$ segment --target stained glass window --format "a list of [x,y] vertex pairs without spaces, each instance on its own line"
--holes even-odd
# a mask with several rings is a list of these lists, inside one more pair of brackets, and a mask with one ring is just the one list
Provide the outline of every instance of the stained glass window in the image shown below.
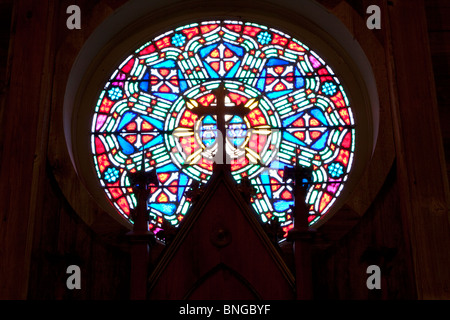
[[[312,181],[305,200],[309,210],[311,226],[326,215],[342,191],[351,169],[355,148],[355,123],[346,93],[338,77],[320,56],[300,41],[278,30],[254,23],[237,21],[207,21],[183,26],[165,33],[142,45],[123,61],[112,74],[98,97],[92,122],[91,148],[98,179],[107,196],[123,218],[133,222],[129,211],[136,207],[136,199],[130,184],[129,174],[141,170],[156,170],[159,185],[152,185],[147,205],[150,216],[149,229],[156,234],[163,226],[164,221],[176,227],[188,213],[193,203],[186,193],[194,183],[207,184],[213,173],[214,163],[224,159],[230,165],[233,178],[238,184],[245,176],[254,187],[257,194],[251,199],[252,209],[263,223],[277,217],[286,233],[292,227],[293,181],[283,178],[286,169],[297,165],[312,168]],[[223,138],[220,128],[226,128]]]

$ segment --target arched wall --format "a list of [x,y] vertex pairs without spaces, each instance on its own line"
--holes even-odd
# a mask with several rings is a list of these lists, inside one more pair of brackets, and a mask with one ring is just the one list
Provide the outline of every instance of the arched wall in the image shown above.
[[372,157],[377,142],[379,122],[379,103],[376,83],[371,66],[364,52],[353,35],[339,19],[314,1],[292,1],[288,0],[256,2],[226,1],[150,1],[135,0],[127,3],[114,12],[93,32],[80,51],[69,75],[65,93],[63,118],[65,138],[71,160],[80,179],[101,207],[120,223],[130,227],[123,219],[116,215],[106,196],[100,188],[91,162],[90,147],[90,133],[91,117],[98,94],[114,69],[138,46],[155,36],[174,27],[197,20],[219,18],[241,19],[269,25],[287,33],[303,42],[317,52],[333,69],[339,76],[348,93],[351,105],[354,111],[358,128],[357,134],[355,164],[349,178],[350,183],[345,189],[329,216],[347,200],[358,195],[354,191],[358,181],[364,174]]

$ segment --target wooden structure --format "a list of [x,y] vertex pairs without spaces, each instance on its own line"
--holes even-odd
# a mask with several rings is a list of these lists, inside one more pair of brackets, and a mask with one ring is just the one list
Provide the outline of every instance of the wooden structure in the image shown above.
[[284,261],[280,253],[272,243],[263,228],[249,208],[246,200],[236,187],[225,165],[217,165],[216,171],[204,193],[195,204],[191,213],[183,222],[177,235],[165,251],[149,277],[149,299],[208,299],[230,300],[243,299],[293,299],[295,295],[294,275]]
[[[380,126],[376,148],[365,174],[345,205],[318,231],[319,239],[311,249],[312,297],[342,299],[450,299],[450,278],[449,169],[450,113],[448,96],[450,43],[448,19],[449,6],[446,0],[422,1],[383,1],[319,0],[319,4],[340,20],[359,43],[371,64],[378,89],[380,105]],[[63,111],[68,76],[80,50],[97,27],[125,2],[120,0],[78,1],[82,14],[82,29],[69,31],[66,27],[68,1],[19,1],[1,0],[0,69],[0,204],[0,299],[129,299],[130,254],[125,235],[129,230],[106,214],[81,184],[72,166],[64,140]],[[173,254],[162,263],[159,259],[163,248],[155,246],[150,257],[152,277],[159,276],[150,289],[150,298],[164,298],[164,291],[151,295],[161,286],[172,286],[179,298],[197,298],[211,292],[211,286],[227,286],[226,294],[239,291],[242,298],[288,298],[292,280],[287,269],[293,258],[288,249],[275,252],[259,228],[248,226],[248,215],[235,216],[240,222],[230,244],[220,249],[211,241],[205,225],[213,222],[209,212],[212,200],[229,199],[238,213],[247,211],[224,178],[202,204],[205,210],[189,218],[198,221],[176,237],[184,237],[183,243],[175,239],[173,244],[181,249],[198,240],[220,253],[205,262],[203,271],[210,276],[207,280],[190,264],[190,256]],[[275,275],[269,288],[260,288],[244,269],[254,267],[248,253],[253,250],[269,261],[261,271]],[[245,226],[253,230],[249,234],[260,242],[245,241],[249,247],[234,248],[249,265],[232,265],[229,259],[224,264],[216,263],[222,258],[228,258],[236,237],[243,236]],[[376,263],[382,268],[382,290],[367,290],[367,265]],[[72,264],[78,264],[82,270],[81,290],[66,289],[66,268]],[[366,29],[366,8],[373,4],[380,5],[382,21],[380,30]],[[228,240],[225,213],[219,211],[215,236],[216,245]],[[167,275],[177,262],[187,265],[182,276],[190,281],[173,283]],[[190,5],[199,12],[204,8],[220,8],[226,2],[197,0]],[[230,0],[225,5],[251,9],[251,4]],[[270,12],[274,8],[273,1],[267,1],[257,10]],[[171,11],[159,11],[164,17]]]

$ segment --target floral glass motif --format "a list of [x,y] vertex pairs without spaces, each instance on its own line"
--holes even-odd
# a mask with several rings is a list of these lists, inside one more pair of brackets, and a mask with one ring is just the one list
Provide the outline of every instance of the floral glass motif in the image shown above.
[[[251,207],[263,223],[277,217],[286,233],[292,228],[293,180],[283,180],[285,168],[299,165],[312,168],[314,177],[305,201],[308,207],[310,225],[316,224],[327,213],[341,192],[351,169],[355,148],[355,123],[344,88],[331,68],[316,53],[301,42],[280,31],[259,24],[237,21],[209,21],[183,26],[159,36],[144,44],[122,62],[109,79],[99,96],[92,122],[91,148],[98,179],[107,196],[123,218],[133,222],[129,211],[136,207],[136,198],[130,185],[128,174],[140,170],[156,170],[159,186],[152,186],[147,206],[150,216],[149,229],[156,234],[167,222],[176,227],[188,212],[192,204],[187,192],[194,181],[206,184],[213,173],[213,164],[219,148],[223,148],[230,159],[231,173],[237,183],[247,176],[257,193],[251,200]],[[216,91],[222,86],[225,91],[224,103],[230,112],[225,117],[226,129],[225,148],[218,143],[217,115],[197,112],[218,106]],[[246,112],[239,114],[232,111],[237,107]]]

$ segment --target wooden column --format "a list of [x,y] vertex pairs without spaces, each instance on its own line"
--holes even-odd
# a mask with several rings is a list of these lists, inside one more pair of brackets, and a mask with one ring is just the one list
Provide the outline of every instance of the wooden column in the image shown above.
[[384,29],[390,42],[389,70],[397,157],[398,177],[402,192],[399,196],[402,206],[402,217],[408,234],[411,248],[418,299],[450,299],[450,254],[449,193],[449,188],[446,173],[442,141],[431,60],[424,4],[423,0],[416,1],[393,1],[392,5],[383,7],[386,16]]
[[45,169],[49,122],[49,109],[51,98],[52,85],[54,34],[57,29],[54,25],[57,5],[54,1],[39,2],[28,0],[14,2],[8,65],[7,64],[6,93],[5,100],[1,103],[4,107],[0,114],[0,157],[1,161],[0,172],[0,240],[1,244],[0,257],[0,299],[27,299],[28,283],[35,219],[44,210],[43,195],[42,191],[45,179]]
[[296,296],[298,300],[311,300],[313,296],[311,249],[312,242],[314,238],[315,231],[309,227],[308,216],[309,216],[308,209],[305,203],[309,181],[311,181],[311,171],[307,168],[297,167],[292,170],[285,169],[285,176],[284,181],[288,178],[293,178],[295,182],[294,196],[295,200],[294,215],[294,227],[288,232],[288,240],[293,242],[294,257],[296,284]]
[[131,267],[130,292],[130,298],[133,300],[145,300],[147,297],[147,288],[149,261],[150,249],[150,245],[154,238],[153,234],[148,229],[148,220],[147,203],[150,191],[149,186],[150,183],[157,184],[157,179],[155,171],[149,172],[137,172],[129,178],[135,194],[137,198],[137,206],[133,212],[134,225],[132,231],[127,234],[130,240]]

